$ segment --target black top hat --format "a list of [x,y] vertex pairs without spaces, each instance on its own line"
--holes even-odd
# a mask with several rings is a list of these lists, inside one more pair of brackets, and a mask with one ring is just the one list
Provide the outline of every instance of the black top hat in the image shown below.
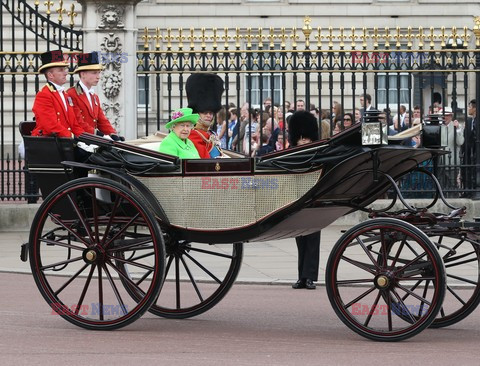
[[319,132],[317,118],[311,113],[307,111],[302,110],[296,112],[290,116],[288,127],[290,141],[292,146],[297,146],[298,142],[301,137],[310,139],[313,141],[317,141],[319,138]]
[[188,107],[193,109],[194,114],[195,113],[210,111],[217,113],[222,107],[221,102],[221,98],[224,90],[223,81],[218,75],[209,73],[210,74],[199,73],[197,74],[193,74],[189,76],[186,82],[186,91],[188,102]]
[[38,71],[40,72],[49,68],[54,67],[63,67],[68,66],[68,63],[64,61],[64,56],[62,51],[60,50],[56,50],[54,51],[49,51],[42,54],[40,56],[42,62],[42,66],[41,67],[40,66]]
[[100,64],[100,60],[99,56],[97,52],[91,52],[93,53],[89,53],[79,54],[77,56],[77,67],[74,72],[75,73],[76,73],[80,71],[99,70],[103,70],[103,66]]

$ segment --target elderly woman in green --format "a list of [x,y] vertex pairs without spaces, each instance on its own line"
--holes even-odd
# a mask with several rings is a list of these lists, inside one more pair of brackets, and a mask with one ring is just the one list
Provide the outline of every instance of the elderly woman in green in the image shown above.
[[183,159],[199,159],[200,157],[192,141],[188,139],[188,138],[193,127],[199,118],[199,114],[193,114],[191,108],[183,108],[176,111],[172,114],[172,120],[166,124],[166,128],[171,129],[171,131],[161,143],[159,148],[159,152],[171,155],[177,156]]

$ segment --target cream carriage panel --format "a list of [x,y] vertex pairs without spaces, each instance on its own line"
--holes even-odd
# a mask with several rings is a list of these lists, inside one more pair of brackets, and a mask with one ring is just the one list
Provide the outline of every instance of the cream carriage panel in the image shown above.
[[177,226],[194,229],[216,230],[229,229],[250,225],[285,206],[289,205],[303,196],[320,179],[321,171],[309,172],[311,173],[245,176],[235,175],[230,176],[186,177],[137,177],[156,197],[172,224]]

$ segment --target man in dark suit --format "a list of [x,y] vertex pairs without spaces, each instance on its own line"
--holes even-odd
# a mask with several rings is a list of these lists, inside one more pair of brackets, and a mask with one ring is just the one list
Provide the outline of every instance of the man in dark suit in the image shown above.
[[36,126],[32,132],[32,136],[50,136],[55,135],[59,137],[71,137],[78,136],[84,132],[83,125],[78,121],[74,111],[72,99],[65,93],[63,85],[66,83],[68,72],[68,64],[64,61],[64,57],[61,50],[45,52],[41,56],[42,66],[39,68],[39,72],[44,74],[47,80],[47,84],[38,92],[35,98],[32,110],[35,116]]
[[378,111],[371,105],[372,99],[372,98],[370,94],[363,94],[360,98],[360,103],[362,107],[360,110],[361,114],[362,118],[363,117],[366,111]]
[[468,166],[462,169],[462,175],[463,187],[466,191],[464,195],[471,196],[471,192],[468,191],[476,188],[476,167],[471,165],[476,165],[476,143],[477,125],[478,121],[476,119],[476,100],[474,99],[470,101],[468,108],[468,117],[465,125],[464,134],[464,143],[462,147],[463,164]]

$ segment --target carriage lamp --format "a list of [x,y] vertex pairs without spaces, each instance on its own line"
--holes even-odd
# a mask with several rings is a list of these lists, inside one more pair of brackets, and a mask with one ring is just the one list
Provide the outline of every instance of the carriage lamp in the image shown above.
[[423,146],[429,148],[441,148],[447,146],[447,129],[444,123],[444,119],[443,115],[439,114],[430,114],[424,119],[423,134]]
[[388,145],[388,126],[386,122],[385,114],[381,112],[377,111],[367,111],[364,115],[362,123],[362,145]]

